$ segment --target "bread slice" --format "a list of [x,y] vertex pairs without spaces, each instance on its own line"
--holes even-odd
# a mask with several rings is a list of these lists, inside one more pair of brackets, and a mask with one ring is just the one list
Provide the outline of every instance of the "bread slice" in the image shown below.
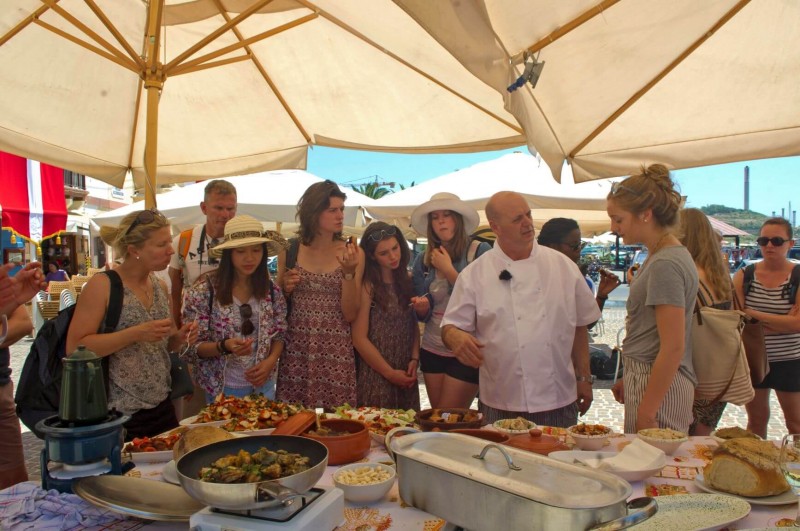
[[173,448],[173,457],[176,462],[184,455],[197,448],[216,442],[230,439],[236,436],[220,428],[211,426],[200,426],[188,430],[178,441]]
[[779,451],[772,442],[746,438],[737,438],[726,441],[715,450],[711,463],[704,468],[704,478],[706,485],[717,490],[748,497],[762,497],[780,494],[790,489],[782,473],[778,462]]

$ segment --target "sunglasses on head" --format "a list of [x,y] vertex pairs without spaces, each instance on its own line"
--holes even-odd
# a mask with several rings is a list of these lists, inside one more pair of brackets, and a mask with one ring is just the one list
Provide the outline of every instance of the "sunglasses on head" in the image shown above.
[[138,225],[145,225],[150,223],[154,221],[157,217],[164,219],[164,217],[155,207],[150,209],[141,211],[136,217],[133,223],[129,227],[124,235],[126,236],[132,232]]
[[576,251],[581,250],[589,243],[582,241],[580,241],[575,243],[561,242],[564,245],[568,246],[571,250]]
[[631,194],[638,196],[641,194],[639,192],[631,188],[624,185],[620,182],[616,182],[611,185],[610,191],[612,195],[617,195],[620,191],[624,191]]
[[248,304],[242,304],[239,308],[240,314],[241,320],[242,318],[241,331],[242,335],[247,336],[254,332],[255,327],[251,319],[253,314],[252,307]]
[[773,246],[778,247],[782,246],[785,243],[791,241],[791,240],[778,237],[774,237],[770,238],[766,237],[760,237],[755,240],[759,246],[766,246],[771,242]]
[[374,242],[378,242],[388,237],[395,236],[397,233],[397,229],[394,225],[387,229],[382,229],[373,233],[369,234],[368,239]]

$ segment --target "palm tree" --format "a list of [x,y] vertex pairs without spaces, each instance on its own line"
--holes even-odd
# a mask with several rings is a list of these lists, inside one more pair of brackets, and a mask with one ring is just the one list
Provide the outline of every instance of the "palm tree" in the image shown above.
[[378,199],[393,192],[390,188],[382,187],[379,183],[375,182],[363,184],[362,185],[352,186],[352,189],[366,196],[374,199]]

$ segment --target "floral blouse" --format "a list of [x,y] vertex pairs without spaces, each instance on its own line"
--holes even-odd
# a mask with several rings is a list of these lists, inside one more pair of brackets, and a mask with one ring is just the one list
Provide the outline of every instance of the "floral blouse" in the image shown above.
[[[222,306],[214,295],[212,304],[208,304],[212,289],[209,281],[194,284],[184,295],[182,322],[196,321],[198,326],[198,342],[216,342],[226,338],[238,337],[241,327],[241,319],[237,304]],[[281,289],[274,283],[261,302],[258,313],[258,336],[266,338],[275,333],[271,341],[257,340],[257,360],[261,361],[269,356],[269,348],[273,341],[285,341],[287,327],[287,304]],[[202,358],[197,355],[196,348],[191,348],[181,356],[186,361],[193,364],[195,377],[198,383],[210,394],[215,396],[223,391],[224,383],[225,357]],[[278,367],[277,363],[269,379],[274,379]]]

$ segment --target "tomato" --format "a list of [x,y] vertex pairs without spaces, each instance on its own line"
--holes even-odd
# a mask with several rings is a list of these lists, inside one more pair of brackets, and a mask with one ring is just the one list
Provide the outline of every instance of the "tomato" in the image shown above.
[[148,447],[144,447],[143,450],[145,452],[154,452],[158,450],[155,447],[151,446],[146,446]]

